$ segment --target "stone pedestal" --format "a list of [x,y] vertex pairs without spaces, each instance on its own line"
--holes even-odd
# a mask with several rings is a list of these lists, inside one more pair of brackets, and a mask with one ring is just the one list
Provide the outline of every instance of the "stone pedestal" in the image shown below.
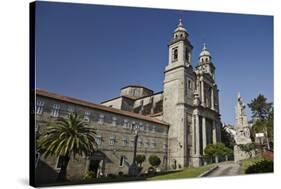
[[[237,145],[235,145],[234,148],[234,161],[236,162],[240,162],[238,161],[246,159],[250,158],[249,154],[241,150],[239,146]],[[252,153],[253,155],[251,156],[254,156],[254,151]]]
[[203,160],[201,156],[195,156],[193,157],[192,158],[192,166],[194,167],[198,167],[202,166],[203,162]]

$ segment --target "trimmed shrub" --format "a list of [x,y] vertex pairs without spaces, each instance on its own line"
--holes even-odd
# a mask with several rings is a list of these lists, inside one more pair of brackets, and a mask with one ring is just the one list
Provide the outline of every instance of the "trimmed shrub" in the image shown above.
[[156,167],[160,165],[161,163],[161,161],[159,157],[155,155],[151,155],[149,158],[149,164],[150,162],[151,166]]
[[146,157],[145,155],[137,155],[135,160],[136,160],[137,163],[139,167],[141,167],[143,162],[145,161]]
[[246,174],[257,173],[266,173],[273,172],[273,161],[267,160],[264,160],[260,161],[248,167],[245,171]]

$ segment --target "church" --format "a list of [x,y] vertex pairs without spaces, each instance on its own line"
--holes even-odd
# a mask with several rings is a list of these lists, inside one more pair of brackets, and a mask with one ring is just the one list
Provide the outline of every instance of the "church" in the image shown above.
[[[40,89],[36,89],[36,132],[38,136],[48,122],[67,115],[71,112],[76,112],[83,116],[85,121],[96,128],[97,136],[96,135],[97,151],[92,157],[80,157],[76,160],[71,160],[68,169],[68,178],[81,178],[88,171],[100,172],[104,175],[123,173],[127,174],[129,166],[132,162],[134,137],[133,129],[139,129],[139,137],[137,143],[137,154],[142,154],[146,156],[146,160],[143,164],[143,172],[150,167],[148,160],[149,155],[157,155],[161,160],[160,168],[164,170],[181,169],[188,167],[197,167],[204,164],[203,157],[204,148],[209,144],[214,144],[221,141],[221,124],[219,108],[219,91],[215,79],[215,66],[210,52],[204,44],[196,63],[192,63],[192,53],[193,47],[189,38],[189,34],[180,19],[168,43],[168,62],[164,70],[163,91],[155,93],[152,89],[139,85],[129,85],[121,88],[120,96],[107,100],[99,104],[93,103]],[[47,183],[52,180],[51,175],[48,182],[46,176],[47,172],[51,170],[55,173],[60,169],[59,159],[55,157],[46,159],[38,152],[37,156],[36,167],[38,175],[37,179]]]

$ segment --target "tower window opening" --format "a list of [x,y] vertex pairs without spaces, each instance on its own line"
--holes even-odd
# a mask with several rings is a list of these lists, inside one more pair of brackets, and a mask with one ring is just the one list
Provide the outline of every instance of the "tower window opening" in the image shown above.
[[205,61],[208,62],[208,58],[206,58]]
[[189,79],[188,84],[188,88],[191,89],[192,89],[192,83]]
[[173,61],[176,61],[178,58],[178,49],[176,47],[173,51]]

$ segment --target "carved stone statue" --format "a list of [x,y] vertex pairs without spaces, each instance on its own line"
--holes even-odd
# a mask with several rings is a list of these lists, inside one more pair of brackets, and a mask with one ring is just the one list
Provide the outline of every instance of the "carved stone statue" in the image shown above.
[[252,143],[250,136],[250,128],[248,123],[247,118],[245,111],[246,106],[245,105],[242,100],[242,99],[239,92],[238,95],[236,109],[236,115],[235,119],[236,119],[235,127],[233,128],[226,126],[223,127],[227,133],[228,132],[232,136],[234,140],[236,145],[234,147],[234,158],[235,162],[238,162],[240,160],[248,158],[248,155],[239,148],[239,145],[242,144],[247,144]]

